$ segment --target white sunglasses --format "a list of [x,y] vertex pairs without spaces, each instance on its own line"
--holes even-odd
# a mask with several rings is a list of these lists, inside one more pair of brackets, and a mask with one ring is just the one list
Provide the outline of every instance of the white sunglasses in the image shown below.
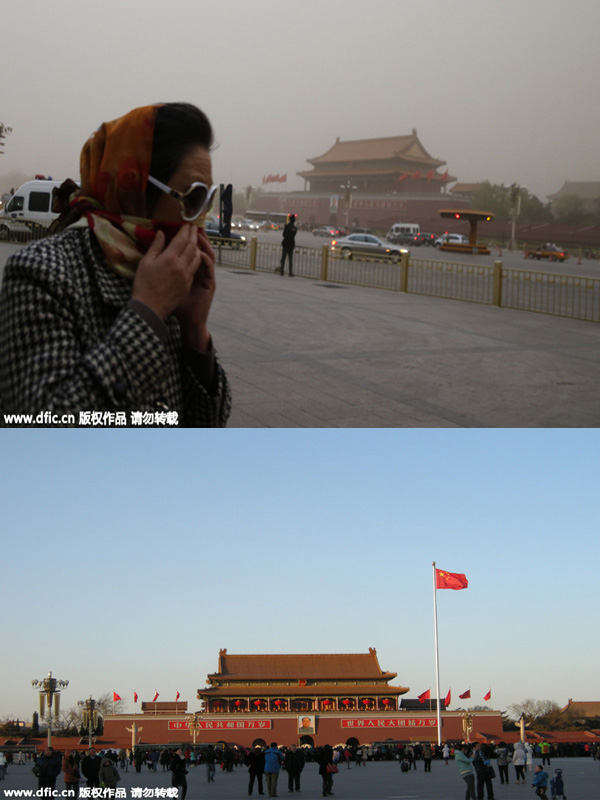
[[209,212],[213,204],[217,188],[216,184],[209,187],[205,184],[200,182],[194,182],[185,193],[178,192],[167,185],[148,175],[148,181],[162,191],[176,199],[182,206],[182,211],[181,215],[184,221],[192,221],[196,219],[201,215]]

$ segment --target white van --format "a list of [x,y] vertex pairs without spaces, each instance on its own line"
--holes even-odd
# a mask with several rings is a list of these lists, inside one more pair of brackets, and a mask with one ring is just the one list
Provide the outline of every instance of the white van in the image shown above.
[[390,229],[386,235],[387,240],[394,243],[409,243],[413,241],[414,237],[420,234],[420,229],[419,224],[413,223],[395,223]]
[[24,183],[10,198],[4,208],[0,209],[0,239],[11,238],[14,234],[29,235],[41,227],[47,228],[58,215],[52,212],[52,190],[61,185],[62,181],[47,179],[36,179]]

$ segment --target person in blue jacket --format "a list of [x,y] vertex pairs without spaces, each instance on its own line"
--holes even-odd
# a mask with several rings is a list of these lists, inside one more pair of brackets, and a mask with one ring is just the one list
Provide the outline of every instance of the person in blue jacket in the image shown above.
[[265,759],[264,776],[269,797],[277,797],[277,785],[279,772],[284,758],[283,754],[279,750],[276,742],[272,742],[269,747],[265,752]]
[[535,789],[537,795],[544,800],[545,800],[548,783],[548,773],[544,771],[542,765],[536,765],[534,771],[534,777],[532,785]]

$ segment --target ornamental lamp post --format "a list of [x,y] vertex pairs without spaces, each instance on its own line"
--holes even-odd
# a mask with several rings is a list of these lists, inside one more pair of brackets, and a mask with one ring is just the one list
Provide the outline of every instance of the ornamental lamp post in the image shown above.
[[472,731],[473,727],[473,715],[466,711],[462,715],[462,725],[466,743],[469,744],[470,742],[470,735]]
[[197,713],[186,716],[186,721],[188,722],[190,734],[193,736],[193,742],[194,748],[196,745],[196,739],[200,726],[200,720]]
[[345,210],[346,224],[346,231],[349,231],[349,218],[350,210],[352,203],[352,192],[357,190],[359,188],[357,186],[352,184],[352,180],[348,179],[347,183],[340,186],[340,188],[345,190],[345,198],[346,206]]
[[91,748],[94,729],[97,729],[98,725],[98,713],[96,709],[96,700],[90,696],[86,701],[78,701],[77,705],[83,708],[82,723],[82,727],[88,730],[88,747]]
[[52,707],[54,700],[54,718],[58,718],[60,707],[60,691],[68,686],[69,681],[58,679],[53,677],[51,672],[49,672],[47,678],[40,680],[35,679],[31,681],[32,687],[39,689],[40,703],[40,718],[47,718],[47,746],[51,747],[52,718],[53,720]]

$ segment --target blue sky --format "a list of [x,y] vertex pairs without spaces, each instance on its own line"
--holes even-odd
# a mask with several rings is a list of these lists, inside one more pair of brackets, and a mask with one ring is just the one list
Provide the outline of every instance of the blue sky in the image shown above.
[[133,690],[143,699],[174,699],[176,691],[196,709],[195,693],[216,669],[220,647],[232,653],[363,652],[376,646],[381,668],[399,673],[395,685],[410,686],[410,697],[435,688],[432,566],[468,575],[468,590],[437,592],[441,694],[451,689],[455,708],[459,693],[470,687],[475,704],[492,688],[492,707],[502,709],[527,697],[557,701],[598,699],[597,666],[600,648],[595,632],[597,571],[598,431],[531,430],[307,431],[37,431],[4,431],[1,463],[3,641],[0,692],[0,716],[30,718],[38,703],[30,680],[52,674],[70,681],[61,703],[65,709],[88,696],[117,691],[134,711]]

